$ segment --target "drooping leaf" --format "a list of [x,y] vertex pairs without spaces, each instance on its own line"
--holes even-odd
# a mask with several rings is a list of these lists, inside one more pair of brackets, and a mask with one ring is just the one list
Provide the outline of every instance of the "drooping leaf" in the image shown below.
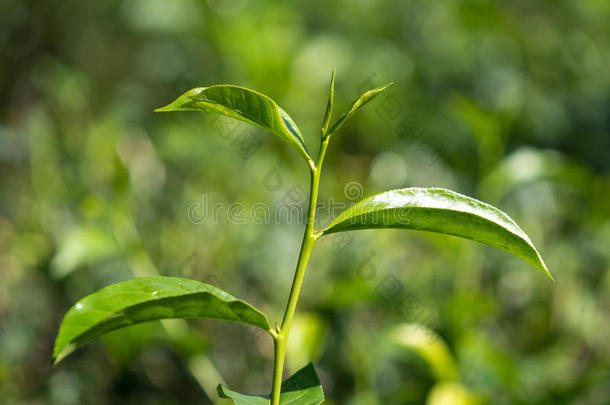
[[334,86],[336,70],[332,70],[330,86],[329,95],[322,126],[321,129],[322,136],[326,136],[327,131],[330,123],[334,102]]
[[302,134],[290,116],[269,97],[253,90],[233,85],[216,85],[208,87],[201,87],[192,89],[179,96],[175,101],[164,107],[154,110],[158,112],[183,111],[202,111],[221,114],[258,126],[285,140],[292,146],[307,160],[311,160],[306,148]]
[[87,225],[85,226],[76,226],[67,232],[61,242],[57,253],[51,263],[51,275],[57,279],[61,279],[85,264],[92,265],[100,261],[105,260],[119,253],[119,247],[112,235],[107,232],[103,227],[94,225]]
[[409,229],[435,232],[453,235],[477,241],[503,250],[531,264],[545,273],[548,277],[552,277],[542,259],[529,238],[509,216],[493,206],[455,192],[440,188],[406,188],[381,193],[365,199],[355,204],[341,214],[326,227],[323,234],[360,229],[389,228]]
[[477,405],[482,403],[469,389],[462,384],[454,381],[447,382],[443,381],[434,385],[429,392],[426,401],[426,405]]
[[[312,364],[310,363],[282,383],[280,398],[280,405],[318,405],[324,402],[324,393]],[[247,395],[238,393],[227,388],[222,385],[218,385],[218,391],[220,398],[228,398],[232,399],[235,405],[268,405],[270,402],[268,395]]]
[[53,362],[57,363],[79,346],[110,331],[136,324],[149,321],[172,318],[205,318],[230,321],[255,326],[267,331],[271,330],[267,317],[245,301],[240,300],[217,288],[197,281],[172,277],[145,277],[133,279],[108,286],[78,301],[64,317],[57,336],[53,353]]
[[309,359],[316,358],[320,356],[323,349],[328,327],[328,320],[316,312],[307,312],[299,311],[294,318],[290,330],[290,343],[286,348],[286,362],[288,369],[296,369],[299,365],[306,364]]
[[362,107],[372,100],[377,96],[384,91],[394,83],[389,83],[385,85],[385,86],[370,90],[366,92],[352,102],[345,113],[338,119],[328,131],[328,135],[330,135],[337,131],[346,121]]
[[449,348],[442,338],[425,325],[417,324],[408,324],[406,323],[395,326],[388,331],[387,335],[389,342],[402,348],[405,348],[417,354],[427,363],[434,375],[439,380],[456,380],[459,376],[458,368]]

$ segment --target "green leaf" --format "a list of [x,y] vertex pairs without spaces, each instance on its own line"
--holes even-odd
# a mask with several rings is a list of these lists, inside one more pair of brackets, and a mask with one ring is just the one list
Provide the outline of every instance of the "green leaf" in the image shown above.
[[92,265],[112,257],[119,253],[119,247],[114,237],[102,227],[92,224],[88,225],[75,226],[66,233],[60,243],[57,253],[51,262],[51,275],[56,279],[60,279],[65,277],[75,270],[84,265]]
[[426,405],[475,405],[483,403],[462,384],[458,382],[439,382],[432,387],[429,392],[426,401]]
[[239,405],[269,405],[270,403],[269,396],[263,396],[242,394],[231,390],[225,387],[220,383],[217,388],[218,393],[221,398],[227,398],[233,400],[234,404]]
[[329,126],[333,108],[334,102],[334,85],[335,79],[336,69],[333,69],[331,76],[331,81],[330,85],[329,96],[325,113],[322,126],[321,128],[322,136],[325,137]]
[[370,90],[366,92],[358,98],[354,100],[347,110],[335,123],[328,132],[328,137],[335,132],[354,114],[362,107],[372,100],[378,95],[384,91],[394,83],[391,82],[382,87]]
[[386,333],[390,343],[409,350],[420,356],[428,365],[435,376],[439,380],[457,380],[459,376],[458,368],[449,348],[442,338],[436,334],[433,330],[424,325],[418,324],[410,324],[406,323],[395,326]]
[[64,317],[57,336],[53,353],[53,363],[57,363],[79,346],[110,331],[136,324],[149,321],[172,318],[205,318],[231,321],[255,326],[267,331],[271,330],[267,317],[249,304],[213,286],[192,280],[172,277],[145,277],[133,279],[108,286],[78,301]]
[[283,382],[280,397],[280,404],[285,405],[318,405],[324,402],[324,393],[318,377],[312,364],[310,363]]
[[477,200],[449,190],[438,188],[406,188],[381,193],[360,201],[342,213],[325,228],[323,234],[360,229],[389,228],[409,229],[436,232],[453,235],[477,241],[503,250],[531,264],[545,273],[548,277],[552,277],[542,259],[529,238],[509,216],[495,207]]
[[[324,402],[324,393],[314,369],[313,365],[310,363],[282,383],[280,398],[280,405],[318,405]],[[218,392],[220,397],[232,399],[235,405],[269,405],[269,396],[261,396],[240,394],[227,388],[222,385],[218,385]]]
[[202,111],[222,114],[263,128],[283,139],[295,148],[306,160],[312,161],[306,149],[303,137],[291,117],[269,97],[253,90],[233,85],[213,85],[215,86],[195,88],[184,93],[169,105],[155,110],[157,112],[182,111]]

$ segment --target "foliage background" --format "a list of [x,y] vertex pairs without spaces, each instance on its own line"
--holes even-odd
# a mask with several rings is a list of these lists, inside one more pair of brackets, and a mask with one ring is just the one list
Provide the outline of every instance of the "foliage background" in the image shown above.
[[[331,404],[491,403],[496,404],[609,404],[610,392],[610,248],[610,24],[610,3],[602,0],[520,1],[307,1],[189,0],[62,1],[5,0],[0,3],[0,396],[6,404],[216,404],[215,386],[220,380],[241,391],[258,393],[270,385],[271,343],[248,329],[205,321],[154,323],[115,333],[84,347],[53,370],[48,365],[54,337],[63,313],[79,298],[110,283],[146,274],[187,276],[214,283],[279,318],[286,299],[302,230],[295,224],[204,220],[202,201],[273,206],[307,187],[307,168],[295,152],[267,134],[238,126],[232,130],[201,114],[156,114],[151,111],[191,87],[232,82],[268,93],[293,116],[315,153],[331,68],[337,67],[337,109],[345,107],[360,90],[394,80],[392,89],[351,121],[331,143],[320,198],[350,203],[361,190],[365,196],[397,186],[444,186],[489,202],[508,212],[533,239],[557,280],[554,284],[524,262],[473,242],[429,234],[388,231],[352,233],[346,248],[332,239],[318,244],[310,264],[288,360],[289,373],[314,360]],[[421,324],[439,334],[418,352],[396,344],[396,334],[407,340],[426,330]],[[243,134],[261,143],[251,156],[244,155]],[[405,322],[413,326],[392,331]]]

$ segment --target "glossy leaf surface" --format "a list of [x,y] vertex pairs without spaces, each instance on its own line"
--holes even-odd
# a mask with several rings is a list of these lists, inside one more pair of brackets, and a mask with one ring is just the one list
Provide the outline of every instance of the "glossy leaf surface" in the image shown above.
[[[310,363],[282,383],[282,387],[280,397],[280,405],[318,405],[324,402],[324,393],[312,364]],[[220,397],[232,399],[235,405],[269,405],[269,396],[244,395],[228,389],[220,384],[218,390]]]
[[366,92],[352,102],[345,113],[335,122],[328,132],[329,135],[335,132],[354,114],[361,108],[380,94],[394,83],[390,83],[385,86],[370,90]]
[[146,277],[133,279],[108,286],[80,300],[68,311],[61,324],[53,352],[53,362],[56,363],[73,351],[76,347],[113,330],[148,321],[173,318],[205,318],[230,321],[255,326],[267,331],[271,329],[267,317],[248,303],[244,302],[217,288],[197,281],[172,277]]
[[542,271],[553,279],[539,254],[528,237],[508,215],[493,206],[455,192],[440,188],[406,188],[381,193],[360,201],[342,213],[325,228],[324,234],[360,229],[391,228],[421,230],[442,233],[470,239],[496,247],[524,260]]
[[311,160],[307,152],[302,134],[290,116],[270,98],[263,94],[243,87],[231,85],[213,85],[215,86],[194,88],[184,93],[169,105],[155,110],[159,112],[182,111],[202,111],[220,114],[256,125],[274,134],[288,142],[307,160]]

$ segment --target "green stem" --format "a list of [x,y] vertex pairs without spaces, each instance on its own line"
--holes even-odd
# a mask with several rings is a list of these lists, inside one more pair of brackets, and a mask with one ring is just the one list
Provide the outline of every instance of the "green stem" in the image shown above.
[[275,352],[273,382],[271,394],[271,405],[279,405],[283,370],[286,351],[286,347],[293,319],[310,255],[316,241],[319,236],[314,233],[314,224],[316,216],[316,210],[320,177],[323,162],[329,142],[329,137],[322,136],[322,141],[318,157],[318,161],[316,165],[310,165],[311,169],[311,175],[309,205],[307,221],[290,293],[281,326],[274,338],[274,344]]

